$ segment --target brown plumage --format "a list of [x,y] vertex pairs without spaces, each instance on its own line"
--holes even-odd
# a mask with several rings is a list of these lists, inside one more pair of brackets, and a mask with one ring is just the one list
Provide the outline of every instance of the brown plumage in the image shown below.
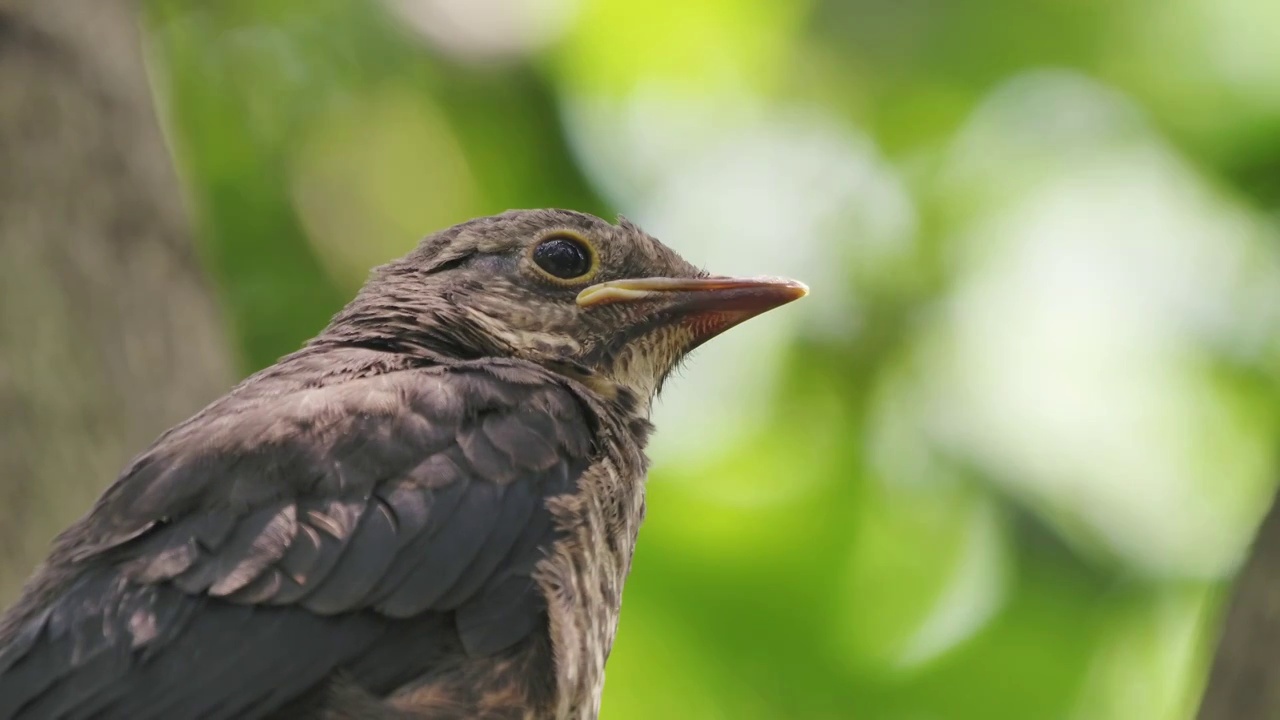
[[624,219],[616,226],[580,213],[542,210],[511,212],[466,223],[430,236],[411,254],[382,268],[318,337],[165,434],[133,461],[85,517],[59,536],[49,557],[0,624],[0,718],[268,718],[578,719],[595,717],[642,513],[649,408],[665,377],[687,351],[730,326],[805,293],[796,282],[708,277]]

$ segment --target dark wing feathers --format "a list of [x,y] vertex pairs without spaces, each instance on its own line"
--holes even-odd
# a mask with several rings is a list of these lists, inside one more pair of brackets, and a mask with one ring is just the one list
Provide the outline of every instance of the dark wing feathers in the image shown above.
[[[427,525],[395,553],[392,563],[369,595],[368,602],[381,610],[380,604],[397,591],[405,581],[419,572],[421,558],[432,549],[435,538],[444,524],[443,519],[453,515],[468,490],[468,485],[464,480],[450,486],[424,491],[431,499]],[[440,518],[440,522],[431,522],[430,518]]]
[[459,608],[456,614],[456,622],[463,647],[470,655],[481,656],[496,652],[508,647],[525,636],[537,626],[541,618],[541,609],[535,601],[538,596],[535,581],[528,575],[510,575],[502,582],[487,588],[485,592]]
[[338,613],[363,604],[366,597],[394,559],[394,550],[398,545],[398,526],[393,509],[375,495],[368,502],[350,539],[342,553],[341,560],[322,580],[317,580],[319,586],[307,595],[303,604],[312,611],[323,614]]
[[493,574],[502,560],[506,558],[513,543],[527,525],[541,496],[534,497],[538,489],[533,482],[525,484],[514,484],[497,490],[502,495],[493,528],[447,592],[433,603],[433,607],[451,610],[473,597]]
[[88,538],[70,550],[66,580],[45,611],[30,618],[0,651],[0,718],[252,718],[271,713],[341,671],[374,692],[386,692],[428,670],[436,652],[494,653],[528,635],[545,611],[532,579],[533,567],[555,535],[547,498],[573,492],[593,448],[591,424],[570,391],[533,373],[458,369],[406,371],[290,391],[239,392],[165,435],[107,492],[81,528]]
[[406,618],[436,607],[436,602],[449,590],[478,552],[483,541],[493,530],[501,503],[502,488],[496,484],[484,482],[473,482],[462,496],[460,504],[452,515],[442,519],[443,526],[430,540],[429,546],[415,564],[415,568],[397,588],[376,605],[378,611],[395,618]]
[[[561,443],[557,442],[554,426],[549,420],[542,422],[528,422],[529,418],[516,415],[494,413],[483,418],[481,428],[490,445],[510,466],[521,466],[533,471],[546,471],[560,461]],[[519,453],[518,461],[513,453]]]
[[[319,610],[313,603],[314,595],[324,584],[337,567],[346,561],[346,550],[364,513],[368,507],[368,501],[363,498],[353,499],[333,499],[305,503],[300,523],[309,529],[306,540],[306,553],[315,555],[304,572],[295,573],[294,580],[297,589],[289,592],[286,598],[270,601],[274,604],[298,603],[315,612]],[[336,608],[334,612],[351,608]]]
[[171,576],[178,587],[191,594],[205,592],[216,597],[230,594],[254,579],[268,566],[281,558],[296,534],[297,508],[292,502],[277,501],[252,511],[242,518],[223,542],[206,552],[198,553],[194,562],[179,575]]

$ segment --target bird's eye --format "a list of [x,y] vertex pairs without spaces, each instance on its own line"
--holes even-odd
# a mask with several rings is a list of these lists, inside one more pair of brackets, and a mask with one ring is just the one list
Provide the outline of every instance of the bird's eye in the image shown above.
[[574,280],[587,275],[593,268],[593,254],[583,241],[571,237],[557,236],[543,241],[533,250],[532,259],[537,266],[553,277],[562,280]]

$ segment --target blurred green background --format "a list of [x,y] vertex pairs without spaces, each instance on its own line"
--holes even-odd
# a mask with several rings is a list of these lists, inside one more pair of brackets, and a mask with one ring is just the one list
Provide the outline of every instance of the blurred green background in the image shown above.
[[809,299],[739,328],[699,351],[660,402],[649,502],[603,703],[603,718],[1182,719],[1194,712],[1226,586],[1272,493],[1280,406],[1280,4],[1270,0],[587,0],[148,0],[146,26],[150,68],[211,274],[216,278],[246,374],[297,347],[352,295],[371,267],[409,250],[422,235],[462,220],[515,207],[557,206],[631,218],[693,261],[717,272],[791,275],[812,285]]

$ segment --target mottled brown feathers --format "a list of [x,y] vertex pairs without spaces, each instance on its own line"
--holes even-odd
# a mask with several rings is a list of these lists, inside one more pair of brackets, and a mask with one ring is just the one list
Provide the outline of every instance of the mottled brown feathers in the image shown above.
[[[531,577],[558,529],[546,500],[573,494],[595,448],[599,420],[566,383],[537,368],[508,366],[493,370],[462,363],[448,367],[409,368],[317,386],[287,372],[263,375],[171,433],[142,455],[75,531],[74,564],[45,571],[63,576],[56,600],[5,634],[21,636],[0,652],[0,716],[45,717],[52,702],[86,716],[131,718],[166,717],[157,706],[183,717],[237,717],[296,683],[295,693],[339,671],[381,694],[430,671],[442,656],[485,657],[519,642],[545,620],[545,604]],[[191,684],[167,706],[154,701],[169,666],[180,661],[189,673],[220,678],[206,687]],[[371,351],[349,350],[338,355],[355,367],[374,361]],[[299,649],[311,645],[311,680],[296,664]],[[415,648],[402,642],[425,629],[432,635]],[[254,647],[252,659],[242,658],[235,646]],[[226,653],[207,652],[231,641]]]
[[[595,717],[644,504],[643,489],[649,406],[667,374],[695,339],[676,301],[585,305],[575,300],[587,284],[658,277],[683,286],[706,275],[627,221],[614,225],[578,212],[538,210],[477,219],[434,234],[404,258],[379,268],[354,300],[306,347],[250,378],[138,455],[86,516],[62,534],[15,606],[0,621],[0,719],[189,720],[462,720],[590,720]],[[534,247],[559,233],[591,245],[591,276],[558,280],[530,264]]]

